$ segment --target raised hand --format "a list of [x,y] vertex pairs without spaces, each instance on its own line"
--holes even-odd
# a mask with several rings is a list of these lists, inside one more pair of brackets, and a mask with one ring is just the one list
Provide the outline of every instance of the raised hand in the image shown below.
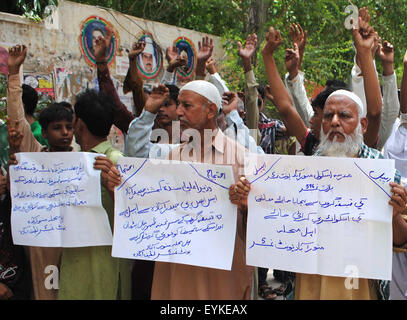
[[9,73],[10,75],[17,74],[18,74],[20,70],[20,66],[24,63],[27,53],[27,47],[24,45],[17,45],[10,48],[8,54],[8,67]]
[[243,91],[238,91],[237,94],[240,99],[244,102],[245,100],[245,92]]
[[207,36],[202,39],[202,42],[198,42],[198,47],[199,49],[197,55],[197,59],[206,62],[212,56],[213,48],[214,48],[213,43],[213,39]]
[[305,50],[306,43],[307,39],[307,32],[302,29],[301,25],[293,23],[290,26],[290,35],[294,44],[297,44],[299,50],[299,54],[298,69],[301,69],[302,62]]
[[238,108],[238,94],[234,92],[224,92],[222,96],[222,109],[225,114],[228,114],[234,110],[237,110]]
[[137,41],[139,42],[134,42],[128,55],[130,61],[135,61],[139,54],[144,51],[145,45],[146,45],[145,41]]
[[376,53],[377,57],[381,60],[383,67],[383,75],[386,76],[392,75],[394,72],[394,65],[393,67],[394,59],[394,47],[390,42],[386,41],[384,41],[382,45],[382,39],[379,39],[378,45],[378,49]]
[[255,34],[249,34],[246,41],[245,47],[242,47],[241,41],[237,43],[238,47],[238,53],[239,55],[242,59],[243,63],[244,71],[247,72],[251,70],[251,59],[255,53],[257,48],[257,35]]
[[381,63],[392,63],[393,65],[394,59],[394,47],[390,42],[386,41],[384,41],[382,45],[382,39],[379,39],[378,48],[377,52],[376,53],[377,57],[383,62]]
[[307,32],[302,29],[301,25],[293,23],[292,23],[289,28],[290,29],[289,32],[292,39],[293,43],[298,45],[298,47],[300,50],[305,48],[306,42]]
[[166,57],[168,64],[167,72],[174,72],[175,69],[179,67],[185,66],[187,63],[187,58],[185,57],[180,56],[176,47],[174,46],[173,46],[166,49]]
[[290,75],[291,80],[292,79],[296,77],[298,73],[299,67],[299,62],[300,58],[298,45],[294,42],[294,49],[286,49],[285,56],[285,61],[286,67]]
[[369,34],[370,23],[371,17],[366,7],[363,7],[359,9],[359,17],[362,18],[358,20],[358,25],[361,35],[366,38]]
[[[358,26],[353,25],[352,32],[355,46],[358,53],[363,52],[371,51],[375,41],[376,35],[373,27],[368,24],[367,20],[362,20],[368,17],[365,16],[358,16],[358,22],[359,20]],[[370,20],[370,15],[368,19]]]
[[161,84],[156,87],[154,87],[145,104],[145,110],[155,114],[159,111],[160,107],[164,105],[169,96],[169,90],[165,85]]
[[95,41],[95,48],[94,46],[95,58],[96,62],[106,62],[107,60],[107,51],[110,44],[113,33],[111,28],[107,26],[105,34],[106,33],[105,37],[101,36],[98,37]]
[[206,63],[206,70],[211,74],[215,74],[217,72],[216,65],[216,60],[212,58],[210,58]]
[[243,48],[241,41],[237,42],[239,56],[243,59],[248,59],[250,60],[255,53],[257,48],[257,35],[255,34],[249,34],[246,41],[245,45]]
[[282,42],[282,38],[280,32],[272,27],[271,26],[266,34],[266,42],[262,50],[262,52],[263,56],[268,55],[272,56],[273,55],[275,50],[280,46]]

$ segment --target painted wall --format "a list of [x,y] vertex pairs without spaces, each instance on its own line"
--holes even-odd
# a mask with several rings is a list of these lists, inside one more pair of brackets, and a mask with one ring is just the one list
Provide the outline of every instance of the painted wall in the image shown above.
[[[64,1],[60,1],[60,5],[54,13],[52,23],[48,20],[41,23],[33,23],[19,16],[0,12],[0,42],[11,45],[22,43],[28,46],[29,52],[24,68],[24,74],[33,75],[52,75],[54,79],[55,98],[59,101],[64,100],[70,101],[83,87],[95,87],[95,68],[86,61],[86,54],[82,51],[81,44],[82,33],[81,28],[84,22],[91,16],[97,16],[108,22],[113,28],[117,41],[116,51],[110,66],[111,75],[117,80],[122,81],[124,77],[119,69],[125,67],[121,62],[127,60],[127,49],[142,36],[144,30],[148,32],[161,49],[161,53],[163,60],[163,65],[160,72],[154,78],[145,80],[146,83],[156,83],[160,81],[163,71],[166,66],[165,51],[178,37],[185,37],[191,41],[197,50],[199,42],[205,34],[186,29],[137,18],[106,9]],[[210,35],[214,40],[214,57],[219,60],[223,54],[220,42],[220,38]]]
[[[126,15],[110,10],[61,0],[59,5],[48,19],[40,23],[35,23],[19,16],[0,12],[0,46],[6,47],[17,44],[25,44],[28,48],[28,56],[23,68],[25,82],[33,86],[47,98],[47,94],[57,101],[66,101],[74,103],[75,95],[85,88],[97,88],[96,70],[91,58],[87,44],[84,30],[93,23],[101,22],[109,25],[113,28],[115,39],[109,70],[123,101],[131,111],[132,105],[131,93],[123,96],[121,88],[127,68],[127,50],[137,41],[147,33],[156,45],[155,50],[161,54],[162,64],[157,72],[145,73],[140,62],[140,73],[145,79],[145,84],[149,86],[160,81],[167,64],[165,57],[165,50],[175,43],[195,47],[195,55],[198,48],[198,43],[206,34],[186,29],[146,20]],[[220,38],[209,35],[214,41],[214,57],[218,60],[223,57]],[[188,76],[185,72],[180,75]],[[89,37],[89,30],[86,34]]]

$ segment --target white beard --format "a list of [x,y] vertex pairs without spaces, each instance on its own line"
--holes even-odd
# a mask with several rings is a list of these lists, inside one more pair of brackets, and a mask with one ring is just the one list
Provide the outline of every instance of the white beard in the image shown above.
[[333,141],[330,141],[328,137],[331,131],[326,134],[324,134],[322,127],[321,129],[320,136],[321,140],[317,151],[321,156],[344,157],[353,157],[357,155],[363,143],[363,136],[362,127],[359,121],[358,126],[353,133],[348,135],[344,134],[345,138],[345,142],[337,142],[337,136],[334,137]]

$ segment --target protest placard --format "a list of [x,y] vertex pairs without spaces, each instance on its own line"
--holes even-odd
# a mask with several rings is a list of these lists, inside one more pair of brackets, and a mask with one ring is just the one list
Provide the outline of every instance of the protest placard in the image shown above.
[[295,272],[346,277],[350,265],[358,269],[358,277],[373,279],[391,279],[392,263],[392,208],[388,203],[391,197],[389,182],[393,180],[395,172],[393,160],[379,160],[348,158],[260,155],[257,164],[247,173],[247,178],[252,184],[248,202],[247,264],[251,265]]
[[11,222],[13,240],[14,244],[45,247],[77,247],[107,245],[112,245],[112,234],[107,214],[102,206],[101,199],[100,171],[93,168],[94,158],[100,154],[80,152],[37,152],[33,153],[16,153],[18,165],[10,166],[10,176],[12,207]]
[[148,159],[134,158],[119,158],[118,167],[122,175],[122,183],[115,191],[115,217],[112,255],[116,257],[179,263],[213,268],[231,270],[236,232],[237,207],[229,201],[228,188],[234,181],[233,171],[230,166],[214,165],[163,160],[158,164]]

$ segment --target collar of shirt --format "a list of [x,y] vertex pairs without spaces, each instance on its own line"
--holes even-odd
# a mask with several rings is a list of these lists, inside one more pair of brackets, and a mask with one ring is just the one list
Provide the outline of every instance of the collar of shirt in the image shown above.
[[109,140],[106,140],[96,146],[89,151],[92,152],[104,154],[106,153],[108,149],[112,147],[112,146]]
[[[227,138],[219,128],[216,128],[212,134],[211,137],[212,138],[210,142],[205,141],[204,148],[199,155],[197,153],[196,156],[197,158],[194,160],[200,162],[201,160],[201,154],[203,154],[205,160],[206,159],[211,159],[207,153],[220,152],[218,153],[224,154],[225,144],[225,139],[228,139]],[[194,142],[192,141],[190,142],[184,142],[180,147],[179,151],[182,154],[184,148],[188,148],[193,149],[194,147]],[[205,137],[201,137],[201,139],[205,139]],[[176,153],[176,149],[174,152]],[[201,146],[198,147],[201,148]]]

